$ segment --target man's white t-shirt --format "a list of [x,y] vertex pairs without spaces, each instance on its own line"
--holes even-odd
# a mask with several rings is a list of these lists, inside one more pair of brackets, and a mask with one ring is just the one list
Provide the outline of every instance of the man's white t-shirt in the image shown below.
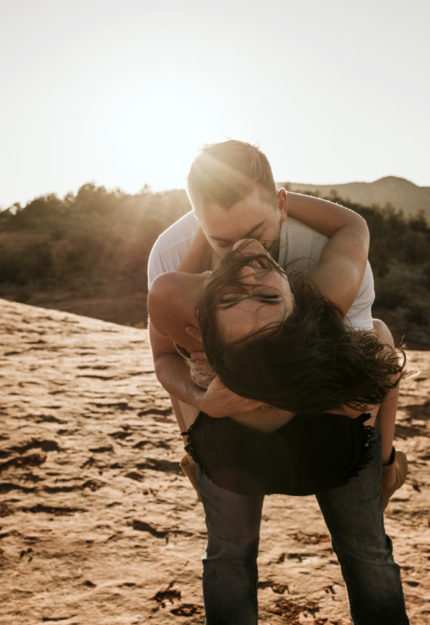
[[[163,273],[177,270],[189,247],[198,228],[198,223],[193,211],[190,211],[164,231],[157,239],[151,251],[148,262],[148,289],[157,276]],[[292,218],[288,218],[282,223],[280,235],[280,246],[278,262],[284,268],[289,264],[293,269],[306,270],[315,268],[328,238],[304,224]],[[375,297],[373,275],[368,261],[367,266],[359,292],[355,301],[345,318],[345,323],[358,330],[369,330],[373,328],[371,308]]]

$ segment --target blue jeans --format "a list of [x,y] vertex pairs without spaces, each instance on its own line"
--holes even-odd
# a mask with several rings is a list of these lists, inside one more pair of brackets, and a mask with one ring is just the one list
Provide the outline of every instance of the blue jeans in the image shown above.
[[[345,485],[318,494],[317,499],[331,536],[333,547],[339,560],[348,591],[351,614],[354,625],[407,625],[409,621],[406,614],[399,568],[393,557],[391,540],[385,535],[381,499],[381,473],[382,467],[379,431],[373,443],[374,449],[370,463]],[[257,588],[257,557],[263,496],[247,496],[236,494],[220,488],[198,469],[198,482],[205,511],[208,536],[207,548],[203,561],[203,590],[206,614],[206,625],[255,625],[258,621]]]

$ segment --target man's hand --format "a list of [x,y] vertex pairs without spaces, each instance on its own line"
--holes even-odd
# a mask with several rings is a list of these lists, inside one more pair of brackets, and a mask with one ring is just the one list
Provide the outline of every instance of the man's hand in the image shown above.
[[219,418],[230,416],[240,413],[248,412],[259,408],[264,405],[263,402],[244,398],[227,389],[218,377],[215,377],[206,390],[202,394],[198,402],[198,408],[207,414],[212,417]]
[[[219,418],[252,411],[257,409],[264,405],[263,402],[248,399],[240,396],[229,390],[221,381],[217,376],[212,381],[199,399],[198,404],[199,409],[212,417]],[[200,329],[191,325],[186,327],[186,332],[196,340],[201,341],[201,334]],[[191,359],[194,361],[208,360],[204,351],[191,353]]]

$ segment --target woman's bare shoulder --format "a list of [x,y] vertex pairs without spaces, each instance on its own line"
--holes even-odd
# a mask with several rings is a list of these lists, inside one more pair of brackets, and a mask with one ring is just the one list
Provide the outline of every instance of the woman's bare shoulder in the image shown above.
[[178,287],[179,283],[183,282],[183,278],[184,274],[180,272],[166,272],[156,277],[148,291],[148,295],[153,295],[160,296],[167,295],[173,290]]
[[154,281],[148,293],[147,308],[152,323],[157,329],[188,349],[195,351],[201,346],[185,332],[186,326],[197,324],[196,309],[199,302],[203,281],[200,274],[191,274],[183,272],[169,272],[160,275]]

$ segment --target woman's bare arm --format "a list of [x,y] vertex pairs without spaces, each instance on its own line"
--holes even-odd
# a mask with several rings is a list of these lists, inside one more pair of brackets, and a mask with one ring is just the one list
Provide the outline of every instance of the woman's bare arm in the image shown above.
[[311,274],[313,280],[324,295],[338,306],[345,315],[352,305],[358,293],[366,267],[369,245],[369,232],[365,220],[359,215],[351,210],[329,201],[289,192],[286,197],[288,214],[330,238],[322,253],[317,267]]
[[206,391],[195,385],[191,378],[188,364],[184,360],[176,351],[174,343],[178,343],[190,351],[201,351],[202,347],[200,340],[185,333],[186,323],[198,323],[195,317],[196,294],[199,290],[198,283],[201,277],[179,272],[171,272],[159,276],[153,283],[148,295],[148,311],[150,318],[150,337],[156,376],[163,387],[176,398],[214,417],[220,417],[250,411],[260,406],[261,402],[240,397],[228,389],[216,377],[210,384]]

